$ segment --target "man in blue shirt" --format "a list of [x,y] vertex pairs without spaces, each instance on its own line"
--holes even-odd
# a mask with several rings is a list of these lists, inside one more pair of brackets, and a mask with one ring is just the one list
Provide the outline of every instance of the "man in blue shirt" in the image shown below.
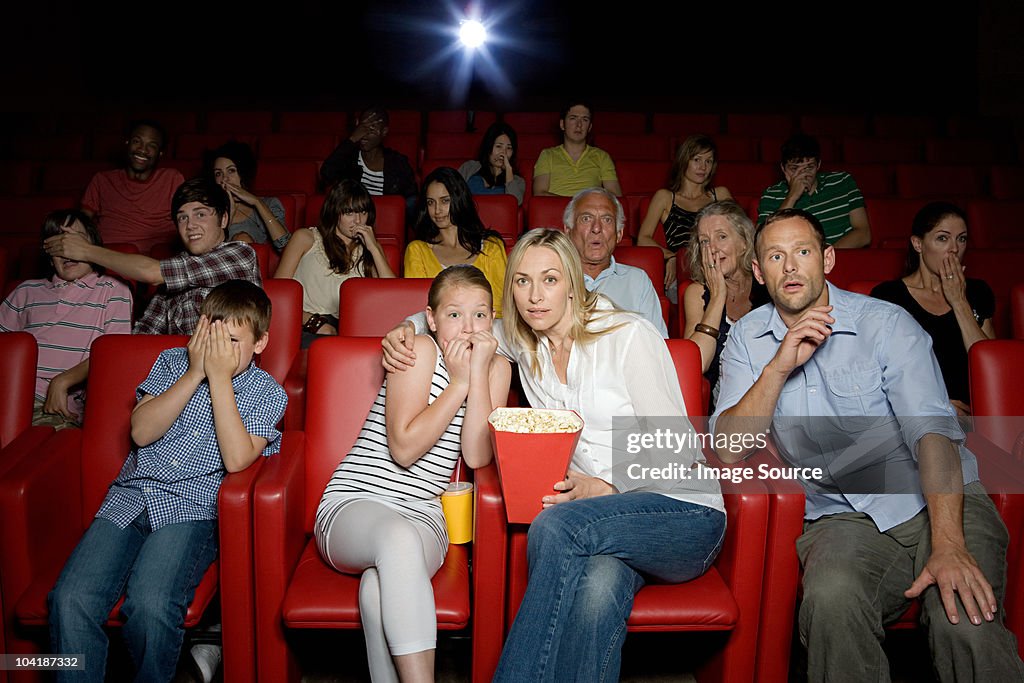
[[52,652],[82,655],[86,671],[58,672],[58,680],[103,681],[107,649],[106,618],[123,592],[124,636],[140,681],[170,681],[174,675],[184,632],[184,617],[198,583],[217,554],[217,496],[226,473],[244,470],[261,455],[268,456],[279,451],[281,433],[275,427],[286,407],[287,395],[271,376],[253,365],[252,358],[267,346],[271,305],[268,297],[257,285],[233,279],[213,289],[202,304],[200,321],[187,347],[163,351],[136,393],[138,401],[131,417],[131,436],[135,445],[94,519],[67,562],[48,600]]
[[[720,398],[710,426],[717,434],[763,433],[770,426],[780,453],[791,465],[822,468],[822,481],[803,483],[807,493],[804,532],[796,543],[804,574],[798,633],[808,652],[808,680],[888,680],[889,672],[882,645],[885,624],[897,619],[919,595],[936,673],[941,680],[1024,680],[1024,666],[1018,657],[1015,639],[1002,623],[1001,607],[1005,589],[1007,531],[978,479],[977,460],[963,445],[964,437],[948,398],[928,336],[901,307],[838,289],[824,281],[837,257],[816,217],[800,209],[783,209],[768,217],[755,236],[754,276],[767,287],[773,303],[756,309],[735,324],[723,352]],[[721,459],[734,462],[745,454],[722,449]]]

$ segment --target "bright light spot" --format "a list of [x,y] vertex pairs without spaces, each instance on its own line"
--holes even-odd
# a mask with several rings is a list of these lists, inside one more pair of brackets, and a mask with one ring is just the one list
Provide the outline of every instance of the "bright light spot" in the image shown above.
[[467,48],[476,48],[482,45],[486,39],[486,30],[480,22],[473,20],[468,20],[461,23],[459,35],[461,41]]

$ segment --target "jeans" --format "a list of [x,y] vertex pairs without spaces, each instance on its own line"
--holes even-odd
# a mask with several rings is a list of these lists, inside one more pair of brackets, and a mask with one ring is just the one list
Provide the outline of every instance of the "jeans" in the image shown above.
[[[862,513],[841,513],[806,522],[804,532],[797,540],[797,552],[804,568],[803,593],[798,620],[800,639],[808,651],[808,681],[890,681],[889,665],[882,648],[885,625],[898,619],[911,603],[903,594],[926,564],[932,550],[927,507],[911,519],[881,533],[871,519]],[[1008,534],[992,502],[978,481],[964,486],[963,527],[967,547],[991,585],[1000,606],[994,621],[975,625],[970,622],[958,597],[959,625],[949,623],[937,586],[929,586],[922,595],[922,624],[927,630],[935,674],[939,681],[1024,681],[1024,666],[1017,654],[1016,640],[1003,624],[1002,606],[1006,585],[1006,553]]]
[[512,683],[551,681],[618,681],[627,618],[631,612],[634,595],[648,580],[673,584],[693,579],[706,571],[720,550],[727,520],[722,512],[655,493],[635,492],[573,501],[547,508],[533,521],[528,538],[529,579],[526,593],[506,642],[494,680]]
[[170,681],[174,676],[184,634],[184,618],[196,587],[217,553],[217,524],[215,520],[191,521],[167,525],[153,532],[147,514],[144,510],[125,530],[105,519],[95,518],[68,560],[54,588],[48,596],[51,648],[53,653],[78,654],[84,658],[85,671],[58,672],[57,681],[104,681],[108,642],[104,627],[111,610],[123,592],[126,597],[121,611],[125,618],[123,635],[135,666],[137,681],[153,682]]

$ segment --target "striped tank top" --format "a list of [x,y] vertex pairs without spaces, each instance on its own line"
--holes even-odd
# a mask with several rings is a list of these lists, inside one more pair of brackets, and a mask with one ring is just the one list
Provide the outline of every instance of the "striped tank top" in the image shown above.
[[[439,498],[448,486],[461,450],[461,430],[465,412],[464,403],[439,439],[426,453],[408,468],[399,465],[390,455],[385,428],[385,405],[388,385],[385,379],[352,450],[341,461],[327,485],[318,508],[316,522],[318,542],[325,534],[338,511],[349,503],[359,500],[374,499],[393,507],[408,519],[427,525],[437,536],[443,547],[447,546],[447,532]],[[436,359],[428,403],[433,403],[450,382],[440,349],[435,345]]]

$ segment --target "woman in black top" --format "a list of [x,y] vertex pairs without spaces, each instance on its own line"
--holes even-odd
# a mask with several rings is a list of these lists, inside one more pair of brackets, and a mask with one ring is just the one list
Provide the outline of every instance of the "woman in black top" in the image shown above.
[[992,322],[995,306],[993,291],[983,280],[965,278],[962,262],[967,248],[967,228],[965,211],[954,205],[944,202],[932,202],[923,207],[914,218],[908,251],[906,274],[902,279],[881,283],[872,290],[872,296],[895,303],[905,308],[932,337],[933,349],[941,369],[949,397],[959,415],[970,415],[967,352],[976,341],[995,338]]
[[[652,198],[647,213],[642,222],[637,237],[637,246],[660,246],[666,259],[666,275],[665,286],[670,298],[675,304],[676,252],[684,246],[700,210],[711,202],[729,199],[733,197],[725,186],[714,186],[714,175],[717,168],[717,149],[713,140],[705,135],[691,135],[679,146],[672,171],[672,181],[669,188],[657,191]],[[659,222],[663,225],[666,246],[661,247],[654,238],[654,234]]]

